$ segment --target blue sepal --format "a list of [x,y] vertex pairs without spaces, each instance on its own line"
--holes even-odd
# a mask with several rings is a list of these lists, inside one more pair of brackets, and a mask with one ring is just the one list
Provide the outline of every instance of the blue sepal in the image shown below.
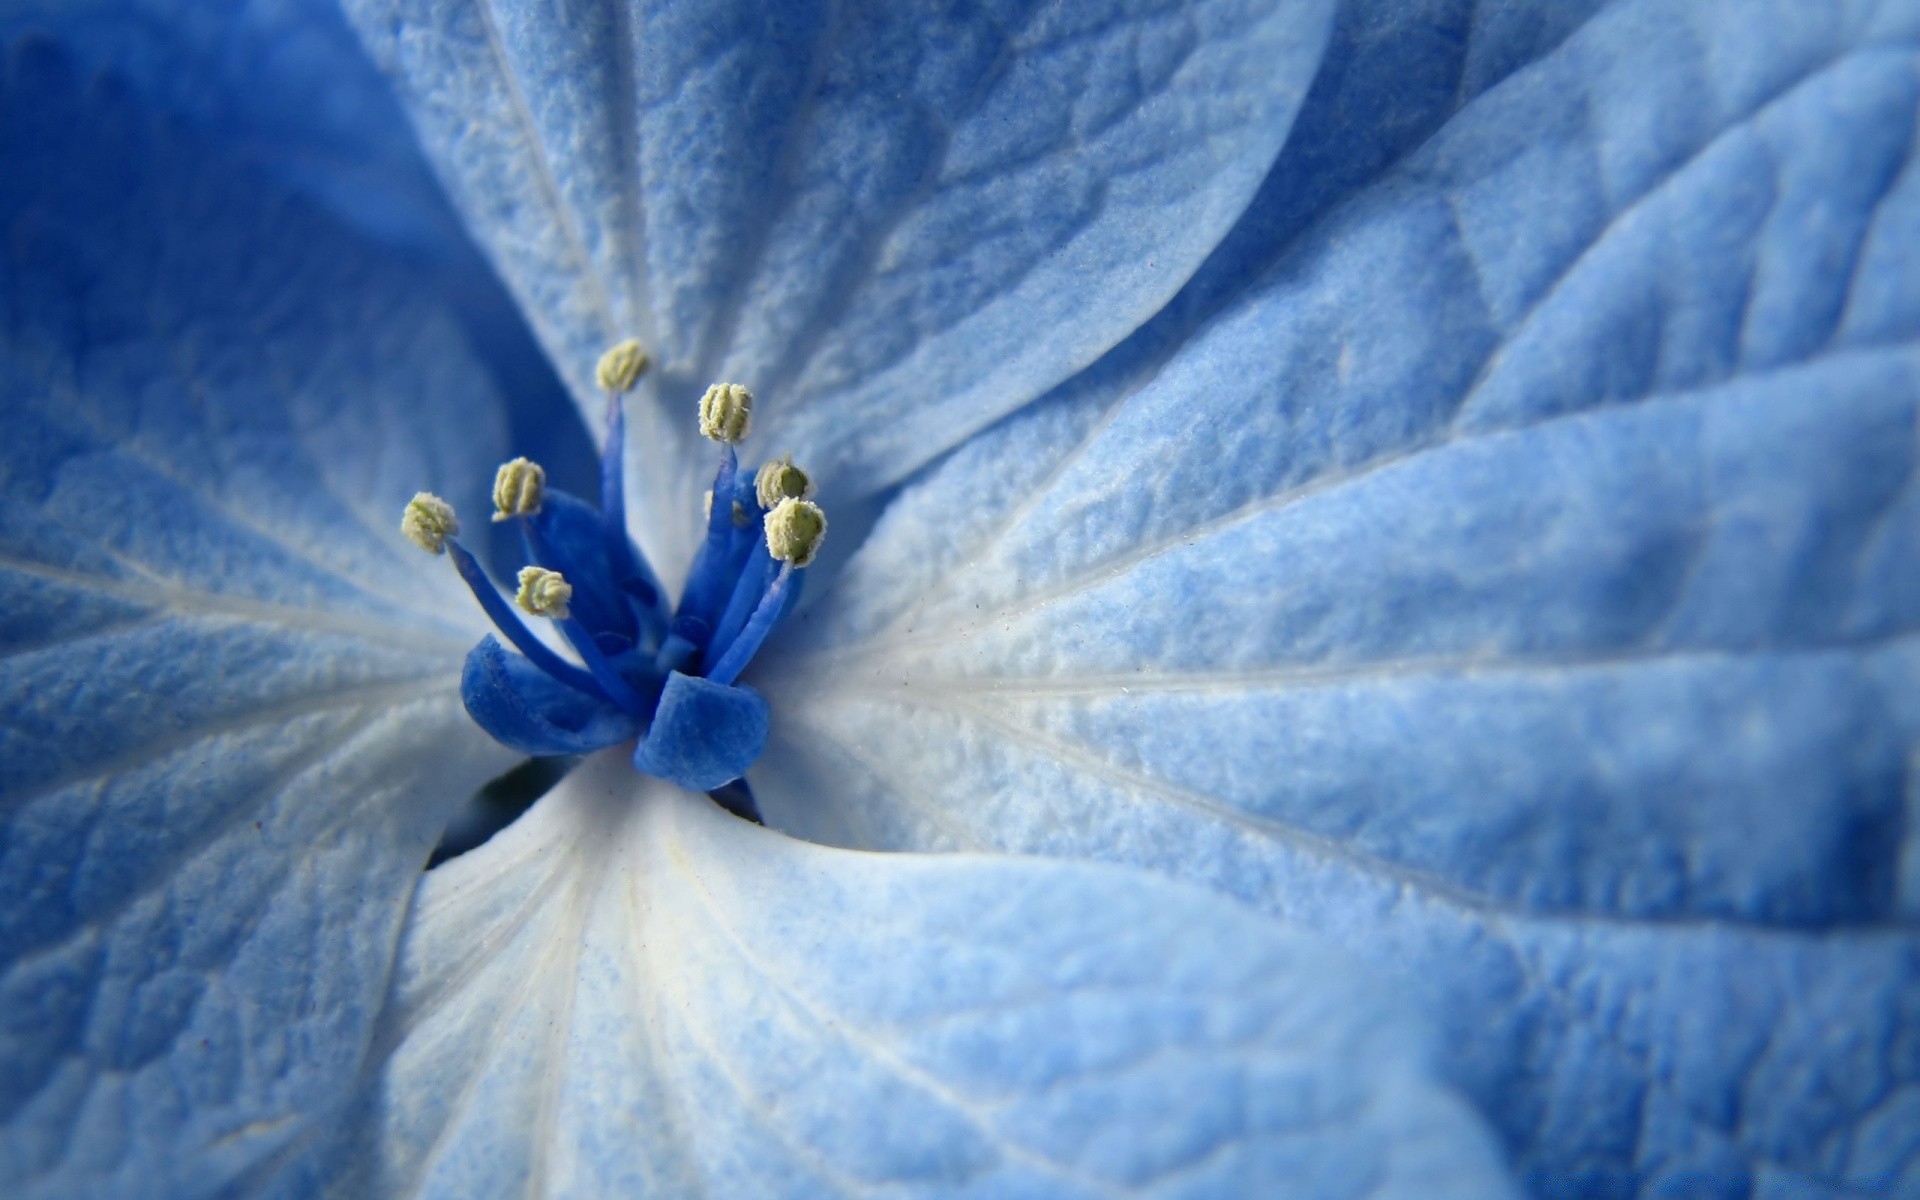
[[633,760],[637,769],[694,791],[705,791],[739,778],[761,753],[769,730],[769,711],[765,700],[754,690],[741,686],[726,686],[675,671],[668,678],[649,730],[636,747]]
[[471,718],[500,743],[533,756],[583,754],[633,738],[640,731],[637,723],[617,707],[556,682],[522,656],[508,653],[496,638],[488,634],[467,655],[461,681],[461,698]]
[[620,591],[609,557],[600,512],[580,499],[559,490],[546,490],[540,511],[528,519],[537,540],[528,550],[541,565],[561,572],[574,589],[569,603],[579,623],[594,633],[614,632],[631,641],[637,637],[636,616],[632,606],[640,603]]

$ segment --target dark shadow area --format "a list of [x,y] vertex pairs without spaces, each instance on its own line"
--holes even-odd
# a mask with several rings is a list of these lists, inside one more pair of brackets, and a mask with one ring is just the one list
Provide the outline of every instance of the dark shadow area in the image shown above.
[[427,864],[428,870],[482,845],[528,810],[532,804],[558,784],[580,760],[576,758],[541,758],[527,760],[482,787],[452,818]]
[[708,793],[710,799],[737,817],[758,824],[763,824],[750,786],[743,777]]
[[[528,759],[482,787],[453,817],[427,864],[428,871],[482,845],[529,810],[543,796],[550,791],[582,760],[572,757]],[[763,824],[749,784],[741,778],[707,794],[714,802],[735,816],[755,824]]]

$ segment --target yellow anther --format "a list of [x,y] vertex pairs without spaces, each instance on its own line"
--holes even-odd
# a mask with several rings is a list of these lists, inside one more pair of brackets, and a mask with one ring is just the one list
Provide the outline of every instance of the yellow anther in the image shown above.
[[709,387],[699,403],[700,433],[708,439],[737,445],[746,439],[750,431],[753,397],[750,391],[742,385],[721,383]]
[[772,509],[783,499],[812,499],[816,489],[809,475],[802,469],[794,465],[790,454],[775,460],[769,460],[760,467],[755,478],[756,493],[759,504],[763,509]]
[[543,468],[522,456],[503,464],[498,468],[493,488],[493,502],[496,510],[491,520],[498,522],[515,517],[532,515],[540,511],[544,494],[545,473]]
[[560,619],[570,616],[569,604],[573,589],[561,573],[536,566],[528,566],[521,569],[518,575],[518,590],[514,602],[522,609],[530,614]]
[[616,394],[623,394],[632,389],[651,362],[648,354],[637,340],[629,339],[614,345],[601,356],[596,367],[596,381],[603,390]]
[[444,553],[446,539],[458,534],[460,528],[454,508],[438,496],[425,492],[415,494],[405,507],[400,525],[402,534],[423,550],[436,555]]
[[765,530],[769,552],[776,559],[802,569],[812,562],[824,540],[828,522],[819,506],[807,500],[787,498],[781,500],[765,517]]

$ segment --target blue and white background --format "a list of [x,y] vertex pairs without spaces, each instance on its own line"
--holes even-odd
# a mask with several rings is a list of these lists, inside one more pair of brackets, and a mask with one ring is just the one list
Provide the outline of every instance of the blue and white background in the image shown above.
[[[1920,4],[1904,0],[344,0],[14,0],[0,5],[0,1194],[26,1197],[987,1196],[1380,1198],[1920,1196]],[[692,557],[710,460],[694,436],[693,401],[716,379],[750,383],[760,400],[749,462],[790,451],[817,476],[834,530],[804,600],[744,676],[772,705],[771,743],[747,776],[765,828],[634,771],[618,748],[586,761],[486,845],[422,873],[450,818],[515,761],[461,711],[460,661],[487,626],[453,573],[396,532],[406,498],[433,489],[483,527],[494,466],[523,453],[578,481],[603,425],[591,365],[629,335],[656,360],[628,411],[631,524],[670,587]]]

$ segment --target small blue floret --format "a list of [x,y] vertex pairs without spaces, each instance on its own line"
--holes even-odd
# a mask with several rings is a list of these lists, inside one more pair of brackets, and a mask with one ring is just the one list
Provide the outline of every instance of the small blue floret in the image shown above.
[[764,510],[750,478],[742,478],[732,444],[723,447],[708,530],[676,609],[668,610],[660,584],[627,532],[621,454],[624,422],[618,394],[612,394],[600,509],[558,490],[542,490],[537,500],[504,506],[499,518],[518,521],[529,563],[565,578],[568,603],[549,614],[583,665],[566,660],[538,638],[455,538],[444,540],[454,564],[515,653],[491,634],[472,650],[462,673],[462,698],[471,717],[497,741],[531,755],[582,754],[635,739],[634,764],[639,770],[693,790],[710,790],[740,777],[766,745],[770,711],[758,693],[734,681],[797,595],[801,563],[776,560],[768,549]]

